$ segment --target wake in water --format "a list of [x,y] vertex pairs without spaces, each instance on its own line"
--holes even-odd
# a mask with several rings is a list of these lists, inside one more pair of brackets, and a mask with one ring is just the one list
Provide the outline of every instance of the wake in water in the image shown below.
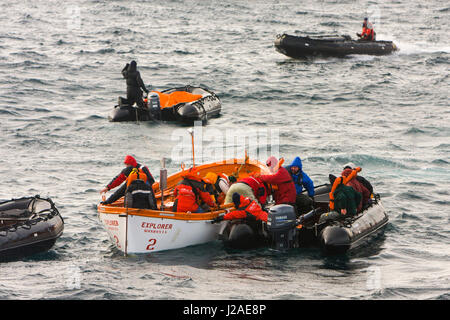
[[450,53],[450,47],[447,42],[419,41],[415,40],[413,37],[407,40],[403,39],[398,39],[393,35],[385,34],[381,34],[379,37],[377,34],[377,39],[384,39],[392,41],[396,44],[399,49],[400,50],[393,54],[402,55],[408,55],[436,53]]

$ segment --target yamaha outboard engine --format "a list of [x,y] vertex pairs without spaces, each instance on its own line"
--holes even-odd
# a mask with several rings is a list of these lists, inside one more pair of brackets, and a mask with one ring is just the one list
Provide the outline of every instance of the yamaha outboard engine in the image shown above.
[[281,205],[276,205],[270,208],[268,216],[267,226],[267,230],[271,239],[270,240],[272,248],[279,250],[284,250],[295,247],[296,227],[296,213],[294,207],[290,205],[284,204],[279,204]]
[[153,92],[151,93],[150,93],[148,101],[149,101],[149,106],[150,112],[152,115],[154,119],[160,120],[161,118],[161,108],[159,96],[157,93]]

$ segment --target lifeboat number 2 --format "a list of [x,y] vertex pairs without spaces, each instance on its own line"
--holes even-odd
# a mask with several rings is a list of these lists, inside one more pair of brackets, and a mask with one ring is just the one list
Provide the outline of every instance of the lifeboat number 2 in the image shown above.
[[157,240],[155,239],[149,239],[149,244],[147,245],[146,250],[150,251],[155,249],[155,247]]

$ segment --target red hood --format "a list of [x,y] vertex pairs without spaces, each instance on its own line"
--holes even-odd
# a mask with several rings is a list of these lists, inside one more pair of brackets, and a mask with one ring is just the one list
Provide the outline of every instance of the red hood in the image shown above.
[[341,174],[341,176],[342,176],[346,177],[350,175],[353,170],[353,169],[348,168],[348,169],[343,170]]
[[128,155],[125,157],[124,164],[134,166],[132,167],[136,167],[137,166],[137,162],[134,157],[130,156],[132,155]]

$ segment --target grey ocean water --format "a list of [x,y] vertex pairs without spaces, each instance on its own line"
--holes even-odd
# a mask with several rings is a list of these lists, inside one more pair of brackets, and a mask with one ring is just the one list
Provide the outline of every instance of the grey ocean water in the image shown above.
[[[450,299],[449,205],[450,172],[449,43],[447,32],[450,10],[449,1],[247,1],[186,0],[182,1],[84,1],[1,1],[0,9],[0,200],[37,194],[53,198],[65,220],[65,233],[48,253],[0,264],[0,299],[398,299]],[[390,221],[384,235],[362,250],[341,257],[327,257],[313,249],[292,251],[281,255],[266,249],[243,252],[227,252],[219,242],[151,255],[124,257],[114,249],[97,216],[96,206],[100,200],[99,190],[121,170],[124,156],[132,153],[158,177],[161,157],[168,157],[169,174],[179,170],[180,161],[171,157],[185,128],[173,123],[110,123],[106,117],[126,87],[119,70],[132,59],[136,60],[145,83],[158,90],[187,84],[207,86],[222,99],[222,117],[208,121],[202,133],[264,130],[279,133],[279,152],[289,163],[297,155],[302,156],[304,169],[317,184],[325,183],[329,173],[339,174],[343,164],[352,161],[363,168],[363,175],[372,181],[389,213]],[[355,56],[344,59],[324,58],[303,61],[290,59],[275,51],[273,42],[277,34],[356,34],[365,15],[373,16],[378,39],[394,40],[401,51],[388,57]],[[231,146],[216,140],[214,147],[219,151]]]

